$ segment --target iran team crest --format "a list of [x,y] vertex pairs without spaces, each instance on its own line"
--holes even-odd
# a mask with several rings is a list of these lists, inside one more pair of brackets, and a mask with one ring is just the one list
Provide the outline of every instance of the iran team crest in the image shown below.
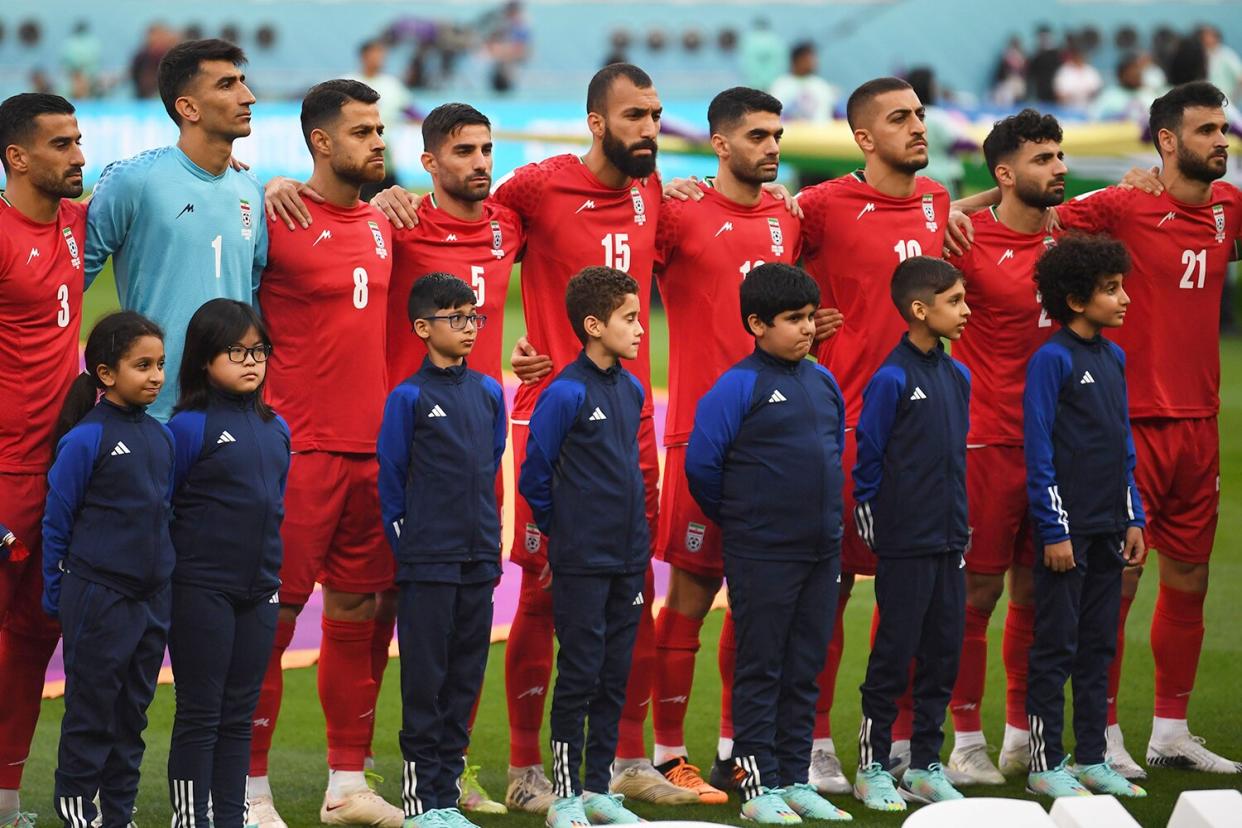
[[[771,248],[773,255],[778,257],[783,255],[784,250],[783,243],[783,232],[778,219],[770,216],[767,220],[772,244]],[[690,524],[693,526],[699,524]]]
[[492,235],[492,246],[491,253],[498,260],[503,258],[505,254],[503,247],[503,237],[500,223],[493,219],[490,224]]
[[1212,205],[1213,216],[1215,225],[1215,242],[1222,243],[1225,239],[1225,215],[1223,205]]
[[244,199],[240,199],[241,238],[248,241],[252,239],[252,233],[253,219],[251,206],[248,200]]
[[696,553],[701,551],[705,534],[706,527],[704,524],[695,522],[688,522],[685,537],[685,546],[687,551]]
[[631,187],[630,193],[631,195],[634,213],[634,222],[639,225],[644,225],[646,221],[645,208],[645,204],[641,194],[637,187]]
[[372,233],[376,245],[375,252],[378,258],[385,259],[389,256],[382,233],[378,224],[374,221],[368,221],[368,225]]
[[81,269],[80,251],[71,228],[66,227],[61,229],[71,258],[71,265],[76,269]]
[[933,233],[937,231],[938,225],[936,218],[932,194],[925,194],[922,198],[922,206],[923,212],[926,222],[926,227],[928,231]]
[[537,553],[541,545],[541,534],[536,524],[530,523],[525,524],[524,547],[526,551],[532,554]]

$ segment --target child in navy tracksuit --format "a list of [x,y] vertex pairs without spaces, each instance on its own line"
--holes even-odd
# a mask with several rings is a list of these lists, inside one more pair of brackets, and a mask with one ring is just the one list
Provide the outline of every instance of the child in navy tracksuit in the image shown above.
[[690,491],[707,516],[722,527],[724,565],[738,646],[733,690],[735,774],[743,801],[742,818],[770,824],[797,822],[801,819],[850,819],[807,784],[819,675],[832,635],[838,589],[842,527],[844,407],[837,381],[825,367],[806,360],[814,337],[813,315],[821,296],[814,281],[795,266],[772,263],[753,268],[740,287],[742,324],[757,343],[754,353],[728,370],[700,400],[686,453],[685,469]]
[[[1134,476],[1136,457],[1128,416],[1124,352],[1101,335],[1102,329],[1121,326],[1129,299],[1121,284],[1130,262],[1122,243],[1102,237],[1069,237],[1042,256],[1035,269],[1044,310],[1064,326],[1029,360],[1024,397],[1024,423],[1028,494],[1041,555],[1035,555],[1035,636],[1030,652],[1026,704],[1030,727],[1031,763],[1028,785],[1030,791],[1055,797],[1093,792],[1125,796],[1145,796],[1143,789],[1130,783],[1105,762],[1108,675],[1115,653],[1123,567],[1142,564],[1146,555],[1143,538],[1144,514]],[[1062,741],[1065,680],[1073,677],[1075,766],[1068,767]]]
[[130,311],[104,317],[92,330],[84,350],[87,370],[70,388],[57,426],[58,444],[51,469],[43,524],[44,610],[60,619],[64,637],[65,703],[55,781],[55,808],[65,826],[88,826],[97,814],[93,798],[98,791],[103,828],[127,827],[138,790],[147,709],[153,697],[168,634],[174,554],[169,532],[174,455],[173,439],[167,428],[145,413],[163,385],[163,332],[151,321]]
[[486,666],[492,618],[492,593],[500,573],[500,522],[494,481],[505,447],[507,424],[503,392],[496,380],[468,368],[465,360],[486,317],[475,314],[476,296],[469,285],[448,273],[431,273],[413,284],[407,310],[415,332],[429,350],[419,371],[399,384],[388,397],[377,445],[379,468],[378,488],[386,533],[397,560],[400,591],[397,624],[401,656],[403,788],[404,824],[418,828],[473,825],[456,809],[472,708],[480,690]]
[[[964,628],[965,599],[964,558],[969,542],[965,477],[970,377],[966,367],[946,354],[940,339],[958,340],[969,316],[961,273],[943,260],[915,256],[899,264],[892,277],[891,297],[910,328],[867,384],[857,430],[858,452],[854,475],[857,531],[877,558],[875,589],[879,621],[863,685],[859,767],[854,793],[867,807],[879,810],[905,810],[903,798],[923,802],[961,798],[947,779],[939,762],[945,712],[955,681]],[[891,731],[899,698],[909,685],[911,660],[915,662],[913,682],[914,716],[910,764],[897,791],[890,770]]]
[[167,764],[174,828],[208,825],[209,799],[214,828],[240,828],[244,823],[252,719],[269,657],[277,619],[284,489],[290,460],[289,428],[262,400],[270,341],[261,319],[249,304],[217,298],[199,308],[189,322],[180,372],[180,396],[168,426],[175,439],[172,539],[178,559],[172,577],[172,621],[168,639],[176,687],[176,712]]
[[[643,332],[639,320],[638,285],[630,276],[608,267],[588,267],[570,280],[566,295],[569,320],[585,349],[541,392],[530,422],[526,458],[519,477],[520,494],[527,500],[540,530],[548,535],[554,626],[560,646],[551,712],[554,800],[546,820],[551,828],[639,821],[608,788],[633,648],[642,611],[644,579],[649,562],[649,531],[644,512],[645,487],[639,465],[637,435],[644,393],[640,382],[620,365],[620,359],[635,359]],[[578,779],[583,753],[583,727],[589,722],[584,783]]]

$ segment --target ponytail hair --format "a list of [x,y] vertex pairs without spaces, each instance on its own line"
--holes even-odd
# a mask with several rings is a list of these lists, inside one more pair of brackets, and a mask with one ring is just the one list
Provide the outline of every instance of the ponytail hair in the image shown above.
[[[251,305],[237,300],[218,298],[204,303],[195,313],[188,324],[179,377],[179,397],[173,413],[185,410],[204,410],[207,406],[211,390],[207,369],[208,364],[232,345],[240,342],[250,328],[254,329],[262,343],[270,349],[273,344],[261,317]],[[264,422],[273,419],[275,414],[264,400],[265,376],[254,394],[254,410]]]
[[116,370],[121,360],[137,340],[145,336],[153,336],[162,340],[165,334],[156,323],[133,311],[121,311],[104,316],[98,321],[88,337],[84,357],[87,370],[73,381],[63,403],[53,434],[53,450],[67,432],[93,409],[104,386],[98,375],[98,366],[103,365]]

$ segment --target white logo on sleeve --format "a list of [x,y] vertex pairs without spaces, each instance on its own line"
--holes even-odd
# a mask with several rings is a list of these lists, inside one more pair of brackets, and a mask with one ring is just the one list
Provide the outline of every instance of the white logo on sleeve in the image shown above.
[[111,456],[117,456],[131,454],[131,451],[123,442],[119,441],[111,452],[110,451]]
[[428,415],[428,418],[443,418],[448,417],[446,413],[437,403]]
[[916,386],[915,390],[909,398],[912,401],[924,400],[928,398],[921,388]]
[[587,421],[602,421],[608,419],[601,409],[597,406],[589,417]]
[[236,439],[225,429],[220,435],[216,442],[216,445],[236,442]]
[[787,401],[787,398],[777,389],[771,394],[767,401],[769,403],[779,403]]
[[1080,381],[1080,384],[1094,384],[1095,380],[1089,371],[1085,371]]

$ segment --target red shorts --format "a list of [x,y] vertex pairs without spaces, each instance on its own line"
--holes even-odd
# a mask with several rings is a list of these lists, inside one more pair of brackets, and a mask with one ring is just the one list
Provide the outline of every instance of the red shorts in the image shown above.
[[690,493],[684,467],[686,444],[666,448],[657,540],[655,555],[675,568],[701,576],[719,579],[723,577],[722,545],[720,528],[705,516]]
[[842,541],[841,562],[841,574],[864,575],[874,575],[876,571],[876,559],[873,552],[869,549],[858,534],[854,516],[854,485],[852,472],[857,460],[857,450],[856,429],[851,428],[846,430],[844,444],[842,448],[842,459],[844,474],[843,497],[843,517],[844,529]]
[[0,625],[29,637],[44,639],[59,635],[59,624],[44,613],[41,602],[43,589],[41,549],[41,526],[46,496],[46,474],[0,473],[0,522],[27,546],[31,555],[21,562],[0,561]]
[[970,547],[964,559],[967,572],[989,575],[1002,575],[1014,565],[1032,567],[1034,562],[1034,547],[1029,515],[1024,449],[1020,446],[981,446],[969,448],[967,455],[967,495],[972,534]]
[[[547,538],[539,531],[525,498],[518,494],[515,498],[515,527],[513,543],[510,552],[510,560],[524,569],[541,573],[547,562]],[[643,417],[640,421],[638,434],[639,462],[646,486],[645,507],[652,538],[656,538],[659,507],[659,462],[653,417]],[[529,432],[529,423],[513,420],[511,433],[516,487],[520,490],[521,469],[526,456],[526,444]]]
[[1146,545],[1173,559],[1192,564],[1206,564],[1211,556],[1219,514],[1220,476],[1220,452],[1218,423],[1216,417],[1191,419],[1158,419],[1133,421],[1132,428],[1137,457],[1136,477],[1147,519]]
[[374,456],[315,451],[292,455],[285,501],[285,517],[281,532],[284,548],[280,594],[281,603],[300,606],[306,604],[316,581],[337,591],[361,594],[385,591],[394,585],[395,559],[382,530],[377,483],[378,465]]

